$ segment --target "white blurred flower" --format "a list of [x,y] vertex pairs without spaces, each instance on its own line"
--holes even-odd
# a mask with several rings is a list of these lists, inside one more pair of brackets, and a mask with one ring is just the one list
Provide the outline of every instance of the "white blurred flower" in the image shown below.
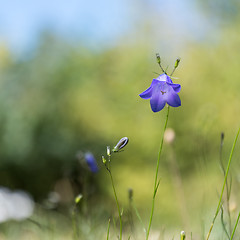
[[46,208],[49,209],[56,209],[58,206],[61,200],[61,198],[59,194],[59,193],[52,191],[50,192],[49,193],[47,197],[44,201],[43,203]]
[[156,240],[160,239],[160,232],[158,231],[152,231],[149,238],[151,240]]
[[34,203],[31,197],[26,193],[22,191],[10,191],[9,189],[0,187],[0,223],[3,222],[10,220],[22,220],[32,215],[34,208]]
[[171,128],[167,128],[164,134],[164,141],[169,144],[172,144],[175,139],[175,131]]
[[231,202],[230,200],[230,204],[229,208],[230,212],[232,212],[236,210],[237,208],[237,203],[236,202],[232,200]]

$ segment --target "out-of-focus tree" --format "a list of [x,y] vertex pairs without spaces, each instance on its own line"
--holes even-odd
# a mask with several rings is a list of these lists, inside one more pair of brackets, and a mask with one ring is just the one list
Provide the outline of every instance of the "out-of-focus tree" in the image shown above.
[[239,11],[240,5],[238,0],[231,0],[227,1],[223,0],[205,0],[203,1],[198,1],[198,3],[203,12],[204,12],[211,21],[216,21],[224,25],[231,23],[233,23],[239,16]]

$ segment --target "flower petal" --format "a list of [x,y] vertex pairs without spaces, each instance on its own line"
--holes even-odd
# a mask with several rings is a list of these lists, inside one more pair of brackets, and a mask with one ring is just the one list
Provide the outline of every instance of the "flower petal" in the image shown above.
[[168,75],[164,74],[166,75],[166,81],[168,84],[172,84],[173,83],[171,79]]
[[181,88],[181,85],[179,84],[168,83],[168,85],[170,85],[176,93],[180,92]]
[[169,77],[164,73],[160,75],[156,78],[156,80],[161,81],[167,82],[165,81],[167,81],[167,77]]
[[159,95],[155,98],[151,98],[150,103],[152,111],[155,112],[161,111],[165,106],[166,102],[165,100],[159,97]]
[[153,91],[152,98],[150,100],[151,108],[153,112],[157,112],[162,110],[164,107],[166,103],[165,97],[164,99],[161,93],[160,94],[161,85],[158,85],[157,87],[156,85]]
[[140,94],[139,95],[140,97],[144,99],[148,99],[152,97],[152,91],[154,86],[158,83],[159,83],[159,81],[155,79],[153,79],[153,80],[150,87]]
[[140,97],[144,99],[148,99],[151,98],[152,94],[152,87],[149,87],[149,88],[145,90],[145,91],[138,95],[140,96]]
[[170,105],[168,106],[177,107],[181,106],[181,101],[179,96],[176,92],[175,93],[173,89],[172,91],[167,94],[167,103]]

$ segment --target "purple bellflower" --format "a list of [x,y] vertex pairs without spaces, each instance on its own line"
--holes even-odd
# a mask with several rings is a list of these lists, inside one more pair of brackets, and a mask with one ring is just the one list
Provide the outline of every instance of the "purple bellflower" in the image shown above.
[[168,106],[177,107],[181,106],[181,102],[180,98],[177,93],[181,91],[181,85],[179,84],[174,84],[171,79],[166,73],[162,74],[157,78],[153,80],[150,87],[139,95],[141,98],[146,99],[150,99],[150,103],[152,111],[155,112],[161,111],[165,106],[167,102]]
[[96,161],[92,153],[88,152],[84,154],[85,160],[91,172],[96,173],[100,170],[99,169]]

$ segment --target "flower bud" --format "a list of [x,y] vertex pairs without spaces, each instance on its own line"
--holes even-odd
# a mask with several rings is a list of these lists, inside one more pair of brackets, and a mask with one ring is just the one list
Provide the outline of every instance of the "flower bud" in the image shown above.
[[180,62],[180,58],[177,58],[175,64],[175,66],[173,67],[177,68]]
[[224,132],[222,132],[221,135],[221,147],[223,145],[224,139]]
[[111,154],[110,146],[107,146],[107,154],[110,158]]
[[115,152],[117,152],[126,146],[129,141],[130,140],[126,137],[123,137],[123,139],[122,137],[113,149],[112,151]]
[[106,160],[104,156],[102,156],[102,160],[103,164],[106,164]]
[[78,204],[81,200],[83,196],[81,195],[83,194],[79,194],[75,199],[75,203]]
[[181,231],[181,240],[185,240],[185,238],[186,236],[184,231]]
[[222,132],[221,135],[221,139],[223,142],[224,138],[224,132]]
[[157,62],[159,65],[161,63],[161,59],[159,53],[156,54]]
[[130,188],[128,190],[128,197],[131,202],[133,198],[133,190],[134,189]]

